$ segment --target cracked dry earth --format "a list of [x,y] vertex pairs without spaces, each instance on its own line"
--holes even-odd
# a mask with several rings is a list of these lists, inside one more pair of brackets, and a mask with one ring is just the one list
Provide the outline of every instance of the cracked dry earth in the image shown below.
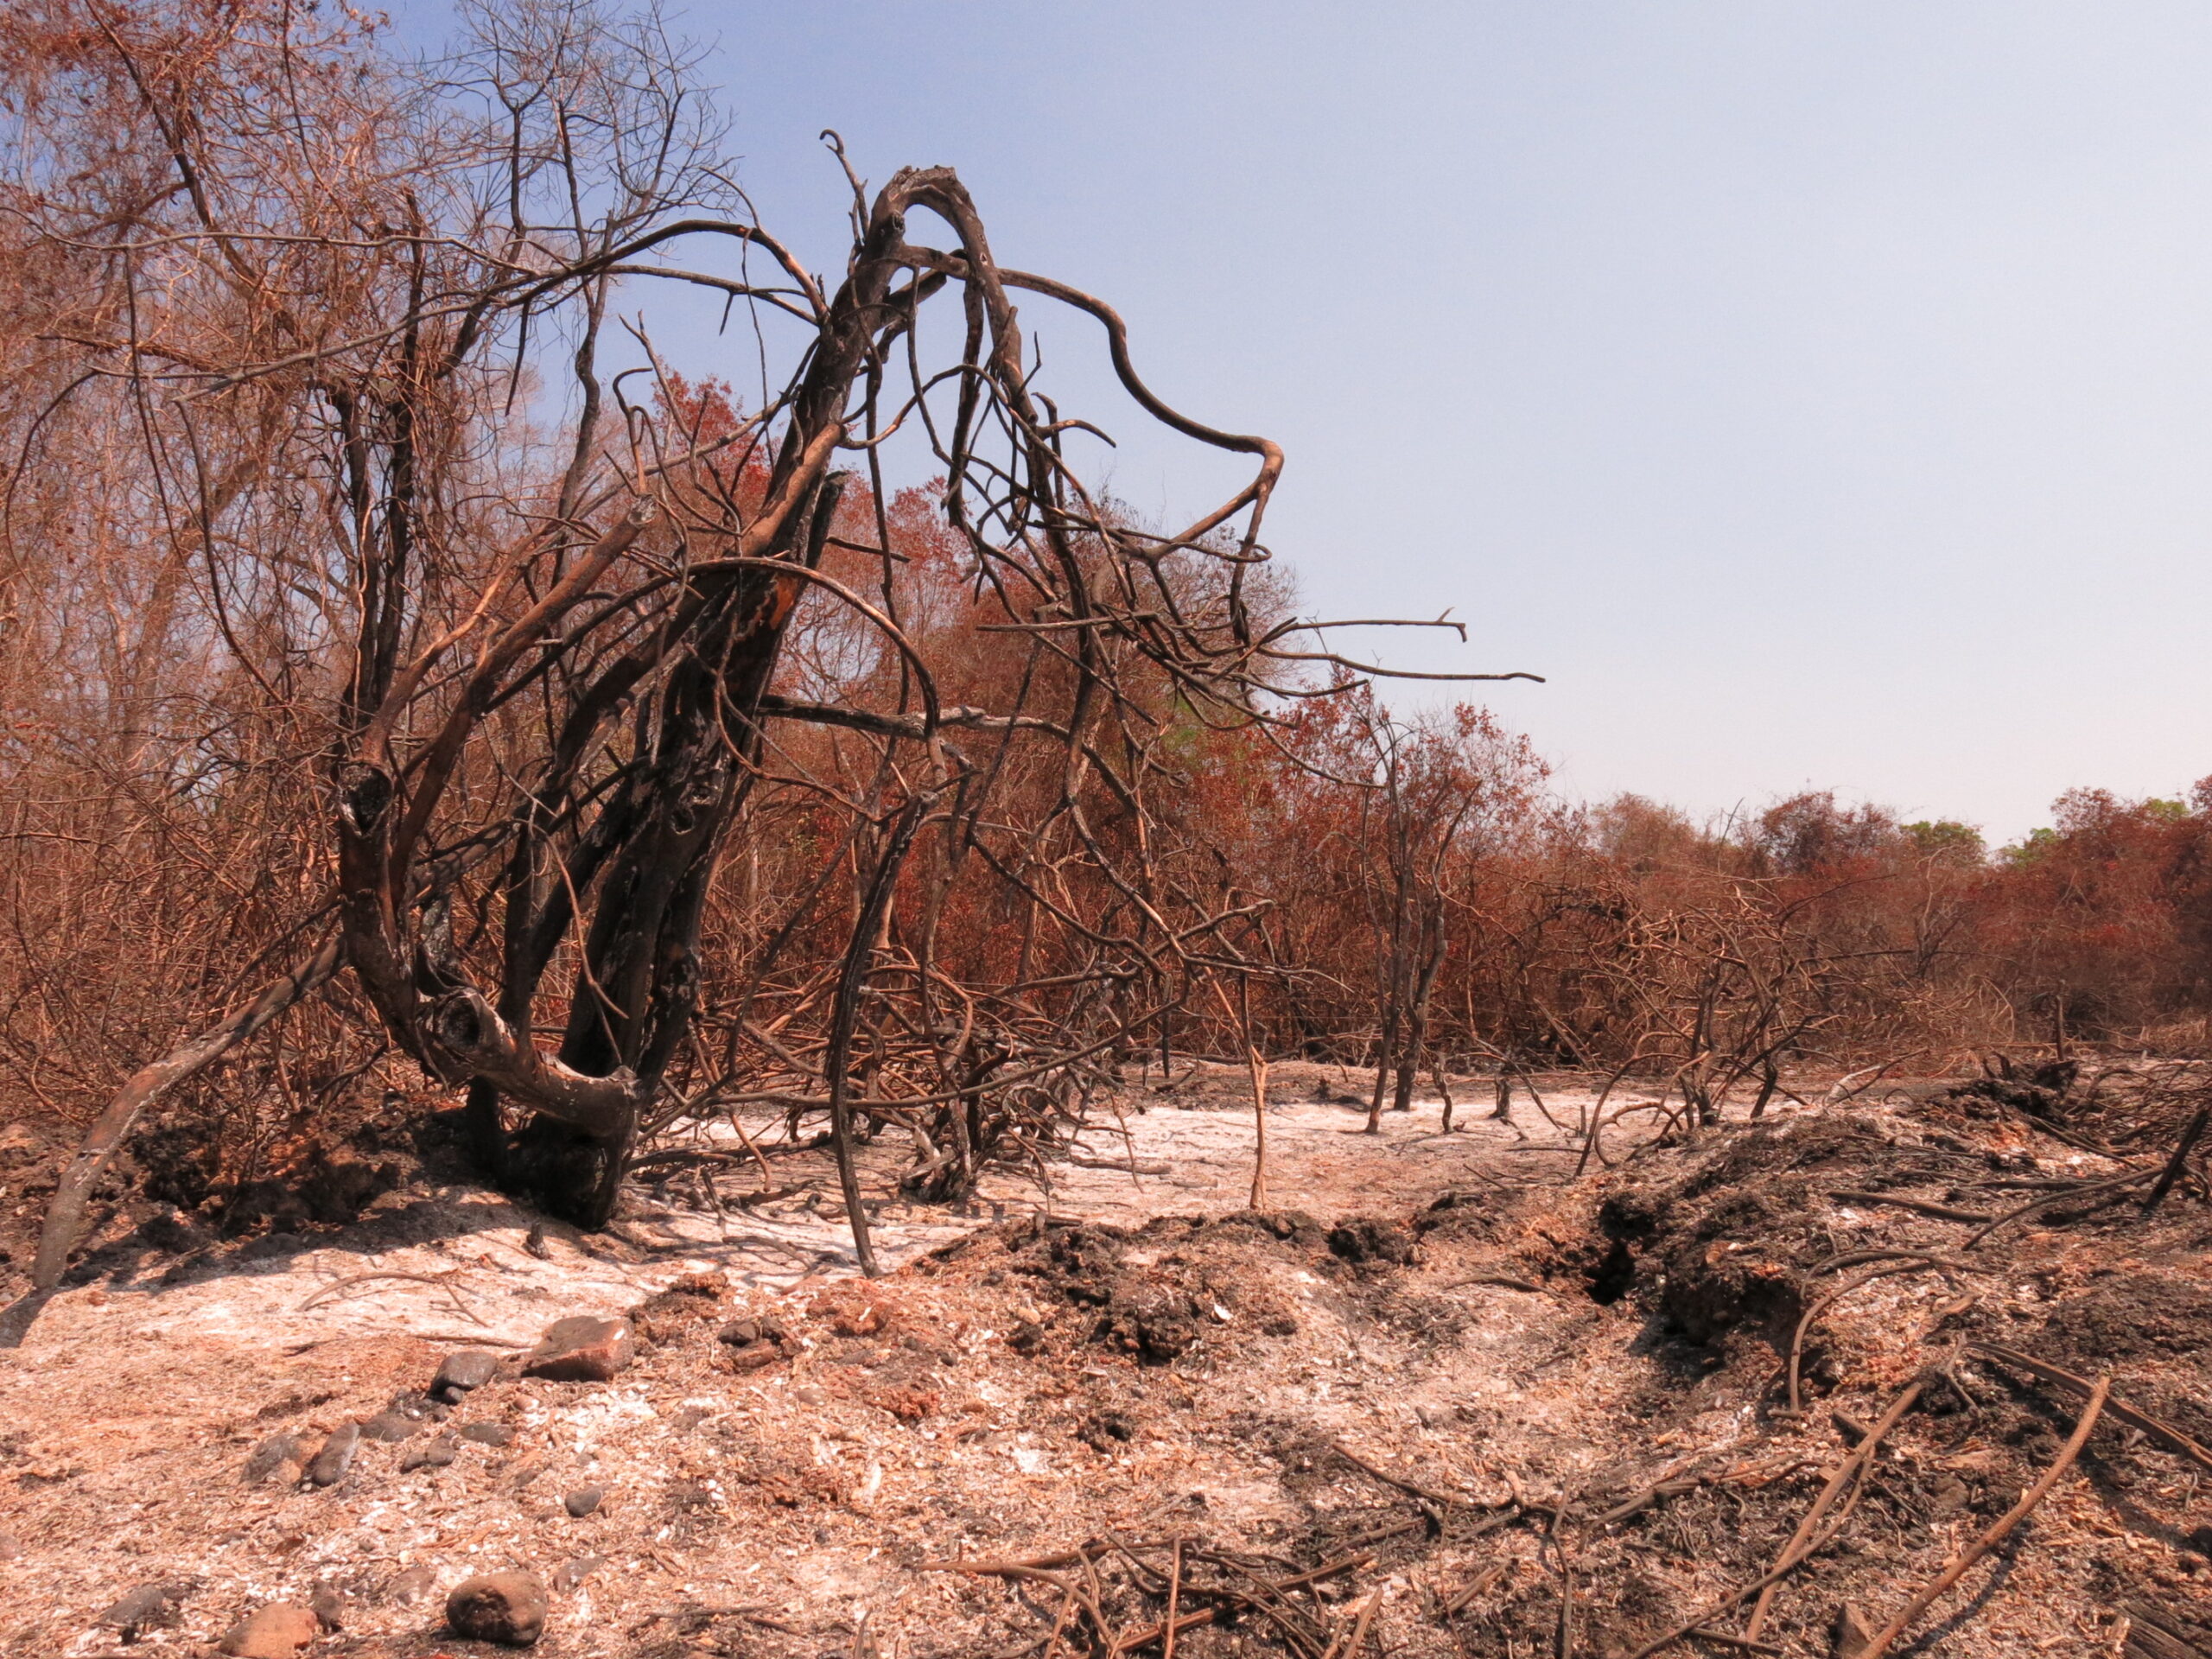
[[[1056,1178],[1049,1209],[1007,1184],[965,1217],[884,1204],[877,1219],[894,1272],[855,1280],[810,1159],[776,1164],[785,1197],[746,1207],[757,1170],[648,1192],[611,1240],[575,1237],[465,1188],[391,1193],[352,1229],[169,1262],[130,1258],[52,1302],[0,1373],[0,1646],[8,1655],[207,1654],[257,1607],[312,1604],[324,1617],[283,1651],[414,1659],[498,1652],[446,1628],[445,1595],[476,1573],[526,1569],[546,1586],[545,1656],[1159,1655],[1172,1608],[1177,1654],[1591,1656],[1664,1652],[1846,1654],[2012,1509],[2063,1453],[2082,1397],[1988,1351],[2109,1384],[2159,1435],[2108,1416],[2044,1497],[1891,1651],[2179,1656],[2212,1649],[2212,1515],[2207,1512],[2212,1219],[2192,1176],[2161,1207],[2031,1214],[1967,1242],[2031,1183],[2153,1173],[1925,1090],[1612,1152],[1576,1179],[1577,1150],[1523,1107],[1529,1134],[1482,1121],[1445,1136],[1431,1106],[1362,1137],[1358,1116],[1300,1087],[1271,1109],[1271,1208],[1243,1211],[1251,1128],[1225,1076],[1168,1102],[1141,1095]],[[518,1376],[524,1348],[555,1318],[626,1316],[638,1357],[605,1382]],[[1763,1613],[1727,1598],[1777,1562],[1825,1484],[1904,1387],[1929,1377]],[[443,1358],[467,1346],[501,1357],[492,1380],[442,1402],[424,1395]],[[355,1422],[372,1426],[331,1484],[302,1478],[302,1462]],[[1550,1109],[1568,1118],[1589,1101],[1561,1079]],[[1868,1250],[1910,1269],[1856,1281]]]

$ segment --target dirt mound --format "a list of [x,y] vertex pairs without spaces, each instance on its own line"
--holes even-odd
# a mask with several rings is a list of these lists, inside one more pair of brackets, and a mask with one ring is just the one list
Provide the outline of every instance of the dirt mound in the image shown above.
[[1374,1217],[1350,1217],[1329,1230],[1327,1241],[1332,1254],[1353,1264],[1386,1264],[1402,1267],[1413,1266],[1418,1259],[1415,1229],[1401,1221]]
[[1740,1131],[1669,1160],[1674,1167],[1617,1185],[1599,1206],[1599,1225],[1607,1246],[1586,1258],[1591,1294],[1606,1302],[1626,1294],[1658,1316],[1668,1331],[1699,1345],[1722,1344],[1738,1335],[1784,1344],[1806,1306],[1805,1269],[1830,1252],[1823,1224],[1824,1190],[1866,1174],[1885,1145],[1848,1121],[1812,1120]]
[[1412,1226],[1421,1239],[1435,1236],[1439,1241],[1480,1245],[1496,1241],[1503,1231],[1501,1208],[1494,1196],[1459,1192],[1446,1192],[1415,1217]]
[[[1000,1235],[1010,1272],[1033,1282],[1042,1300],[1066,1304],[1073,1318],[1028,1319],[1030,1351],[1042,1345],[1048,1329],[1067,1342],[1090,1342],[1156,1365],[1179,1358],[1205,1343],[1218,1348],[1233,1338],[1289,1337],[1300,1325],[1295,1306],[1276,1282],[1285,1268],[1319,1274],[1351,1268],[1352,1259],[1337,1247],[1343,1226],[1332,1230],[1300,1212],[1160,1219],[1134,1230],[1098,1224],[1025,1224]],[[1274,1271],[1255,1270],[1255,1261],[1270,1264]]]

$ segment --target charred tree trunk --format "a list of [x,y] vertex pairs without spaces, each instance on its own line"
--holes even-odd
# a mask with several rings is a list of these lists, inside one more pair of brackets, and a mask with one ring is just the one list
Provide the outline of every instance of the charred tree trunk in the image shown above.
[[[762,705],[788,625],[829,535],[842,484],[824,474],[846,431],[844,409],[881,335],[906,316],[888,298],[894,278],[913,264],[904,242],[905,211],[918,200],[957,212],[966,197],[946,171],[902,172],[879,197],[847,280],[827,309],[759,512],[734,537],[735,556],[695,563],[667,620],[644,645],[599,668],[569,701],[551,758],[515,817],[506,887],[505,966],[496,1002],[470,984],[452,950],[441,868],[423,862],[427,823],[469,736],[657,516],[645,503],[577,558],[550,592],[486,649],[436,735],[412,766],[394,753],[395,731],[419,691],[423,674],[397,663],[394,609],[406,587],[410,504],[394,499],[359,650],[353,707],[365,712],[338,765],[340,859],[348,959],[397,1042],[435,1074],[467,1085],[472,1138],[480,1158],[505,1182],[586,1226],[610,1217],[629,1147],[696,1011],[698,929],[715,865],[756,769]],[[653,682],[626,774],[561,855],[553,830],[578,810],[578,769],[608,726]],[[543,1054],[531,1033],[540,982],[563,942],[581,925],[580,958],[558,1051]],[[511,1140],[504,1117],[511,1108],[524,1120]]]

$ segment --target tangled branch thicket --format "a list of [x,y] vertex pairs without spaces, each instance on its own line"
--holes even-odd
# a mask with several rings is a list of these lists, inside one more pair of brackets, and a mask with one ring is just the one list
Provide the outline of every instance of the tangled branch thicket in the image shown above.
[[[1984,1043],[2202,1024],[2212,956],[2211,796],[2182,807],[2073,797],[2058,831],[1993,863],[1969,833],[1805,798],[1716,832],[1637,800],[1575,812],[1548,799],[1538,759],[1477,708],[1398,718],[1269,566],[1261,523],[1283,459],[1273,442],[1202,425],[1149,390],[1107,304],[995,259],[976,204],[950,169],[905,169],[872,194],[849,165],[851,240],[842,272],[818,274],[753,218],[691,51],[652,17],[542,0],[472,10],[451,56],[412,62],[363,24],[268,3],[28,2],[0,18],[8,157],[0,243],[0,830],[8,845],[0,1000],[10,1113],[88,1122],[103,1160],[160,1090],[197,1122],[207,1180],[232,1188],[281,1165],[349,1093],[384,1086],[465,1098],[474,1156],[503,1182],[588,1224],[605,1220],[640,1138],[748,1105],[827,1129],[867,1250],[849,1156],[855,1136],[906,1135],[916,1193],[959,1198],[988,1160],[1037,1161],[1119,1065],[1156,1050],[1317,1055],[1376,1068],[1372,1108],[1409,1103],[1422,1071],[1572,1064],[1665,1077],[1701,1111],[1742,1087],[1770,1099],[1795,1062],[1896,1063]],[[1142,416],[1247,468],[1232,493],[1181,527],[1147,526],[1084,480],[1101,431],[1047,396],[1016,302],[1087,316]],[[638,308],[671,287],[722,304],[723,333],[671,363]],[[241,1012],[118,1096],[118,1084],[230,1009]]]

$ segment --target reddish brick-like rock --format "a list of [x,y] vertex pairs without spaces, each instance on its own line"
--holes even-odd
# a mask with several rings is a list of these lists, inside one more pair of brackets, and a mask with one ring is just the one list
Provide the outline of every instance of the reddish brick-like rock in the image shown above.
[[526,1375],[548,1380],[608,1382],[627,1367],[635,1357],[635,1339],[629,1322],[620,1319],[605,1319],[579,1316],[557,1320],[545,1331],[537,1349],[528,1356],[524,1367]]

